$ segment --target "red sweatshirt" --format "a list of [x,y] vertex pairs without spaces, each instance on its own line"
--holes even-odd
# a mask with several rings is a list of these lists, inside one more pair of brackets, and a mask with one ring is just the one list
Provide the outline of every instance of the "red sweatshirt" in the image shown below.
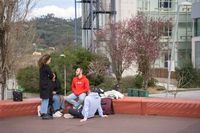
[[87,78],[85,78],[87,77],[83,75],[81,78],[75,77],[73,79],[71,89],[72,87],[72,92],[76,95],[78,96],[79,95],[82,93],[85,93],[89,91],[90,90],[89,86],[89,82]]

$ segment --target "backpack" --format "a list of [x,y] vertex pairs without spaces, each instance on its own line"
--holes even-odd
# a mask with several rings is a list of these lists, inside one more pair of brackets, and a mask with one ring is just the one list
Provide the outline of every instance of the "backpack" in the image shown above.
[[104,90],[99,88],[93,88],[93,92],[94,92],[98,93],[101,98],[101,94],[104,94]]
[[13,93],[13,101],[23,101],[23,95],[21,91],[14,90]]
[[103,112],[104,115],[107,115],[114,114],[113,106],[112,101],[112,99],[110,98],[102,98],[101,101],[101,105]]

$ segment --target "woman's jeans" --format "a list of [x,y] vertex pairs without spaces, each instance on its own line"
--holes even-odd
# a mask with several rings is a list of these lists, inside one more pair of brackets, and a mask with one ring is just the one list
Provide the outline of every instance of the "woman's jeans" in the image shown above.
[[40,113],[43,114],[47,114],[48,107],[49,103],[49,99],[42,99],[41,104]]

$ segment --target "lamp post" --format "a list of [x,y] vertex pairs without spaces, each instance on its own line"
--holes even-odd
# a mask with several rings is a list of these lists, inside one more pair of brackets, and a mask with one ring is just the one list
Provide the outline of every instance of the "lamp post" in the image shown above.
[[36,43],[31,44],[34,46],[34,52],[36,52],[37,51],[37,47]]
[[187,1],[184,2],[183,2],[179,4],[178,3],[175,19],[175,26],[174,30],[173,34],[174,32],[172,43],[171,54],[170,61],[168,63],[168,78],[167,91],[166,96],[168,95],[170,82],[171,80],[171,71],[176,71],[174,70],[175,64],[174,62],[175,58],[175,54],[174,56],[175,52],[175,42],[177,38],[178,23],[179,17],[179,10],[181,6],[190,6],[193,4]]
[[[66,66],[65,62],[63,67],[64,71],[64,96],[66,96]],[[65,54],[62,54],[59,56],[65,58]]]

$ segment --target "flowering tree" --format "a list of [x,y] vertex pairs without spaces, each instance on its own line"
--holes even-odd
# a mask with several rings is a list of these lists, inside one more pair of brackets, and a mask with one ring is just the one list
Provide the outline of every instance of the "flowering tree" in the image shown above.
[[129,68],[133,60],[132,58],[133,58],[131,49],[129,41],[126,34],[125,35],[126,27],[126,22],[120,22],[116,23],[110,23],[102,30],[98,32],[96,36],[97,36],[98,41],[102,41],[105,46],[105,50],[107,51],[107,55],[108,54],[110,59],[113,72],[115,75],[118,83],[120,86],[120,82],[122,77],[122,73],[128,68]]
[[142,75],[144,80],[143,86],[146,90],[147,88],[148,82],[151,77],[151,66],[152,66],[159,55],[161,47],[160,48],[161,44],[160,39],[164,32],[163,33],[165,27],[172,26],[170,20],[168,20],[157,18],[148,17],[143,15],[139,15],[127,21],[126,35],[127,35],[129,39],[129,43],[131,44],[132,48],[133,55],[135,60],[138,65],[138,70],[141,74]]

